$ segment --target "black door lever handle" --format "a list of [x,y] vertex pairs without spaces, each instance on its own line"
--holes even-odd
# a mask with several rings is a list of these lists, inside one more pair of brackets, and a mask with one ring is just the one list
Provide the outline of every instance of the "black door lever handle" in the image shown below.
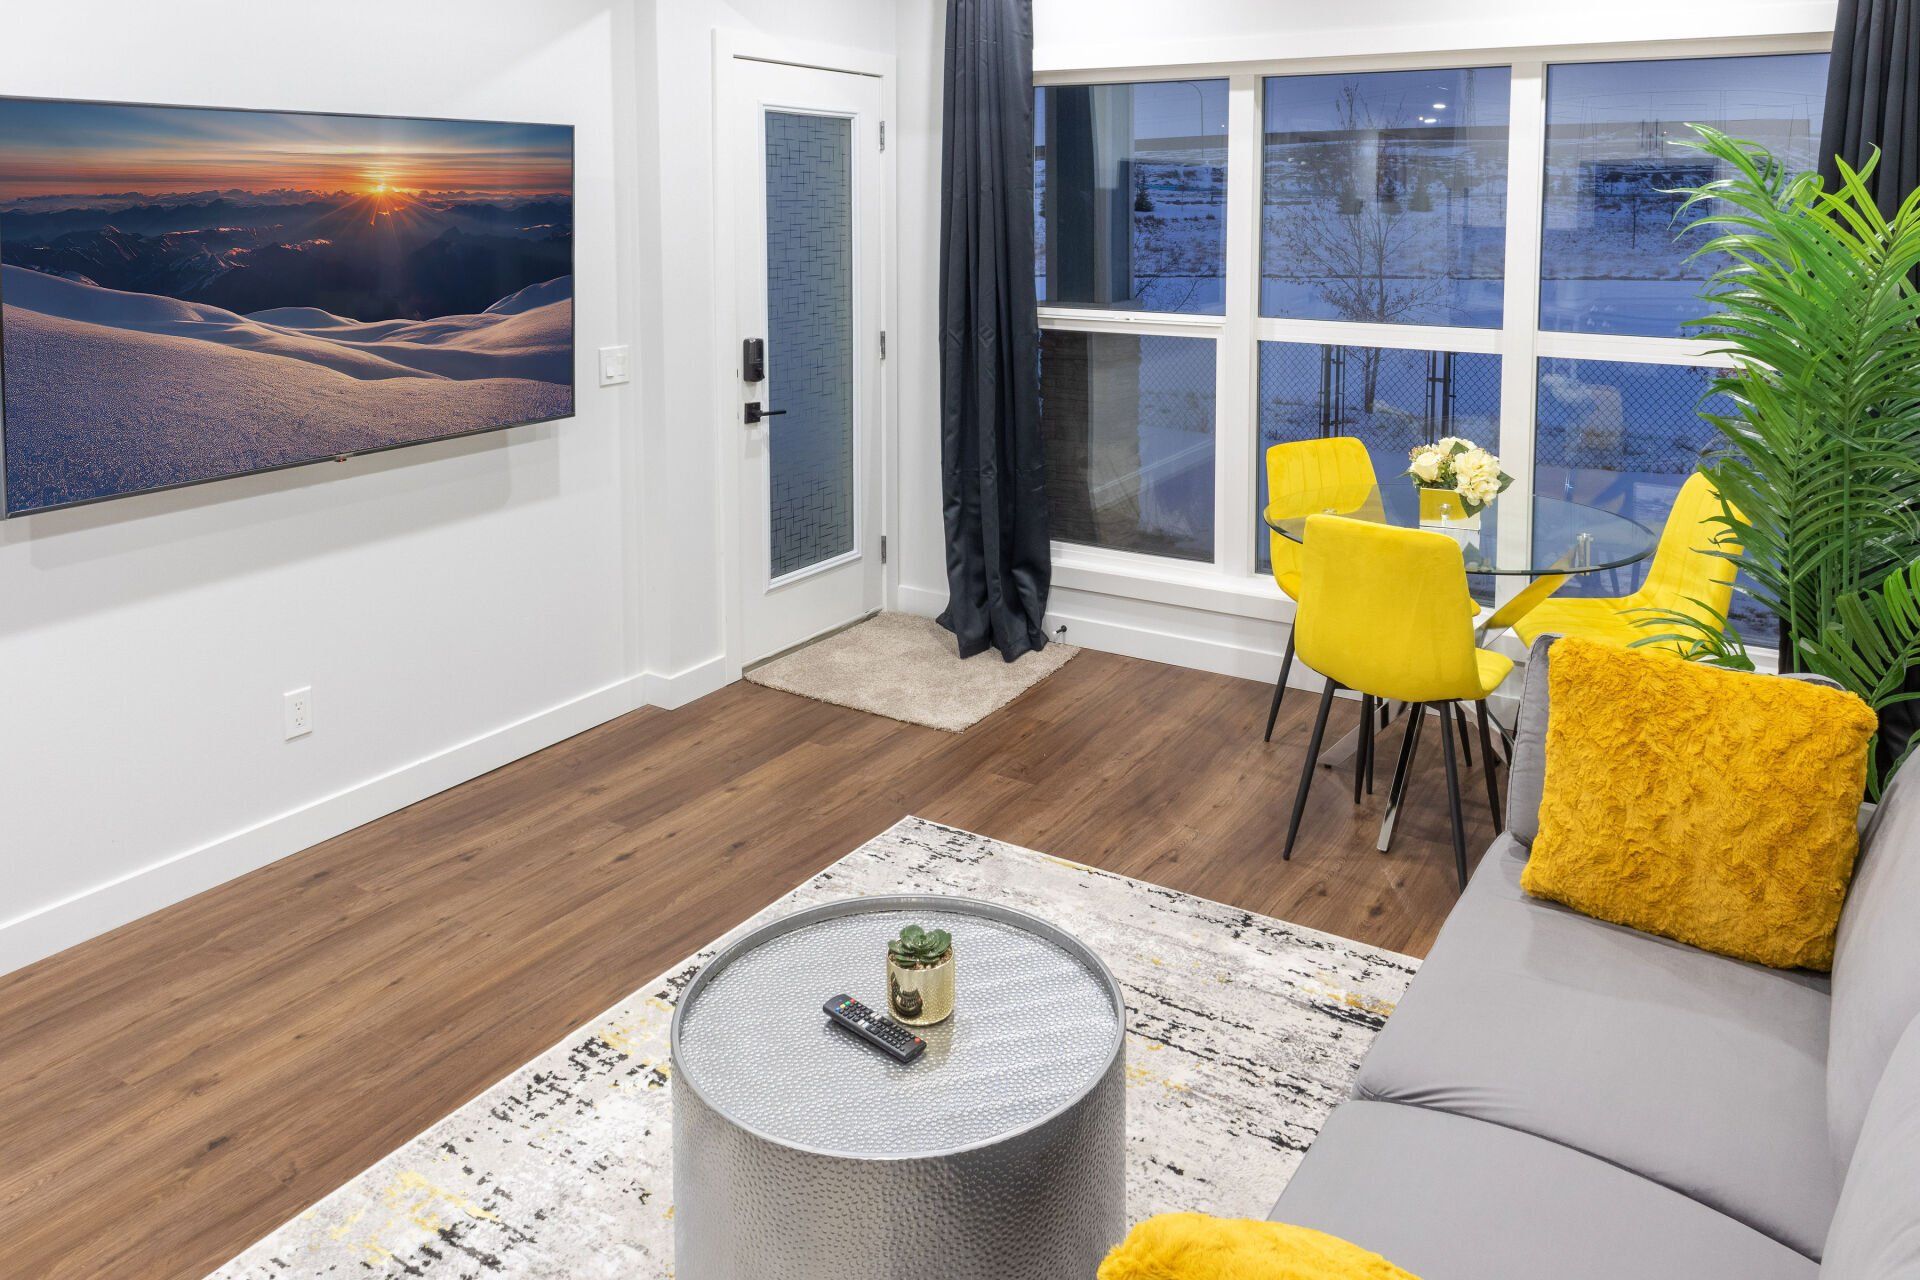
[[744,422],[749,425],[760,423],[763,419],[785,414],[789,411],[778,409],[766,409],[758,401],[744,405]]

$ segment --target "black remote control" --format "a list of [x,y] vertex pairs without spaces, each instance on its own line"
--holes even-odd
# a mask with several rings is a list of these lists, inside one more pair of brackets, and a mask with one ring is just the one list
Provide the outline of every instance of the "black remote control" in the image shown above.
[[881,1016],[844,993],[827,1001],[822,1008],[831,1021],[902,1063],[910,1063],[925,1050],[925,1042],[892,1020]]

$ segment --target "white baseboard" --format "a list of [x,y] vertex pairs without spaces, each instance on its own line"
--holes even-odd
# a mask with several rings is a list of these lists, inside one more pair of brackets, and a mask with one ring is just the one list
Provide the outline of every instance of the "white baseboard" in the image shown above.
[[726,655],[718,655],[676,673],[666,674],[649,672],[641,678],[641,704],[675,710],[728,684]]
[[[1225,631],[1212,635],[1175,631],[1133,619],[1123,620],[1054,607],[1049,609],[1045,623],[1049,636],[1065,624],[1067,644],[1215,673],[1271,683],[1278,674],[1282,648],[1237,636]],[[1319,689],[1319,679],[1297,663],[1289,685]],[[1270,623],[1280,634],[1280,646],[1284,646],[1284,628]]]
[[647,704],[675,708],[725,684],[724,660],[716,658],[677,673],[629,677],[229,835],[163,859],[144,868],[0,924],[0,974],[4,974],[202,892],[485,773]]
[[[1045,626],[1050,637],[1061,624],[1068,627],[1067,644],[1269,683],[1276,678],[1286,635],[1285,622],[1155,601],[1127,598],[1057,586],[1052,592]],[[947,592],[901,584],[897,590],[897,608],[910,613],[934,617],[947,606]],[[1288,686],[1319,691],[1321,679],[1296,662]]]
[[943,612],[947,606],[949,597],[945,589],[938,590],[901,583],[896,587],[896,607],[902,612],[932,618]]

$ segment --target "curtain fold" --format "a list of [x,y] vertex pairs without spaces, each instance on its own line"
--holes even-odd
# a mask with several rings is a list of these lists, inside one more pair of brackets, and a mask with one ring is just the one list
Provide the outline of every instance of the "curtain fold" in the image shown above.
[[1881,212],[1891,215],[1905,196],[1920,185],[1920,0],[1838,0],[1820,148],[1821,169],[1830,190],[1837,180],[1836,155],[1857,169],[1877,146],[1882,156],[1870,184]]
[[1051,576],[1044,461],[1039,422],[1038,331],[1034,274],[1032,29],[1031,0],[949,0],[945,58],[940,300],[942,473],[950,599],[939,621],[954,633],[962,658],[994,648],[1008,661],[1046,644],[1043,620]]

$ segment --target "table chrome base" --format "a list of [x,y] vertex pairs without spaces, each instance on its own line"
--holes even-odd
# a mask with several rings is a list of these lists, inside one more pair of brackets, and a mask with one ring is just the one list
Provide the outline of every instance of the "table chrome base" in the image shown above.
[[676,1089],[673,1096],[677,1276],[690,1280],[892,1280],[925,1273],[946,1280],[1047,1280],[1088,1275],[1125,1231],[1125,1058],[1117,1055],[1105,1075],[1078,1103],[1025,1132],[957,1154],[898,1160],[820,1155],[761,1138],[712,1111],[692,1090]]

